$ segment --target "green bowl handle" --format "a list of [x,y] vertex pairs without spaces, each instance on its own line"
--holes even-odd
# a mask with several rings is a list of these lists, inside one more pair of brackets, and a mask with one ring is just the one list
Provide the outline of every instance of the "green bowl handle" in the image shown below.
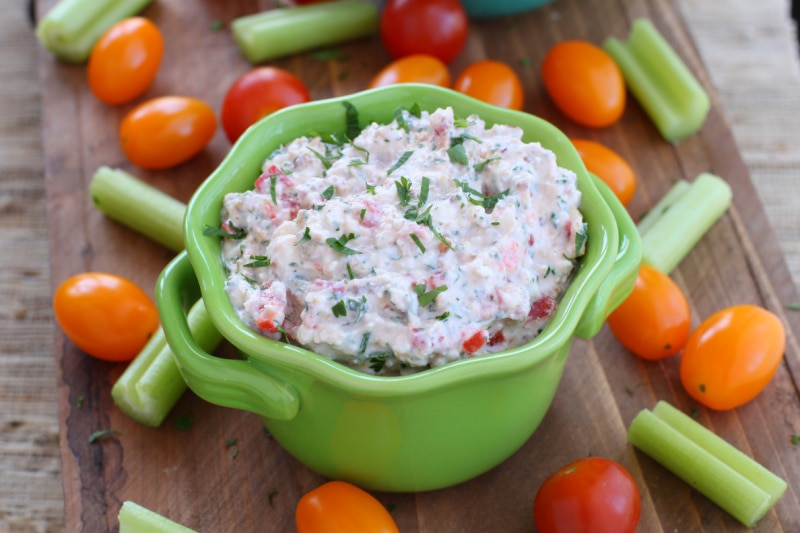
[[611,210],[617,223],[619,235],[619,246],[616,259],[611,271],[588,305],[575,331],[575,335],[584,339],[592,338],[599,332],[608,316],[630,293],[634,287],[642,256],[641,240],[636,226],[625,208],[606,184],[596,176],[590,174],[596,186]]
[[207,353],[196,342],[189,328],[186,316],[187,303],[195,301],[199,292],[197,280],[185,250],[175,258],[163,271],[159,277],[156,289],[156,299],[164,332],[182,375],[188,386],[200,397],[214,404],[250,411],[268,419],[292,420],[299,410],[299,395],[293,386],[267,373],[247,360],[221,358]]

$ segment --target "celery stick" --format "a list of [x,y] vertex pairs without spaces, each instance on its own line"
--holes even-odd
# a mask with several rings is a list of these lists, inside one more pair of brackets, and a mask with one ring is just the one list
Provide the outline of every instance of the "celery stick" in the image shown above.
[[603,47],[617,63],[629,88],[653,121],[663,137],[669,141],[676,142],[696,132],[702,125],[710,109],[710,97],[678,55],[650,21],[642,18],[633,22],[627,43],[611,37],[603,43]]
[[88,191],[96,208],[111,218],[129,227],[174,251],[178,252],[184,248],[183,233],[183,221],[185,205],[181,202],[123,171],[119,169],[113,169],[104,166],[96,170]]
[[37,25],[36,34],[41,44],[49,51],[63,61],[74,63],[83,63],[87,61],[97,40],[115,23],[139,13],[154,0],[61,0],[47,12]]
[[132,501],[124,501],[118,514],[118,518],[120,526],[119,533],[196,533],[194,530],[182,525],[167,518]]
[[786,483],[725,441],[689,417],[679,412],[664,402],[660,402],[654,411],[642,410],[633,420],[628,431],[628,441],[700,492],[746,526],[751,527],[768,512],[786,489]]
[[665,401],[659,401],[651,411],[677,431],[694,442],[732,468],[763,490],[770,496],[770,507],[775,504],[787,488],[787,483],[782,479],[714,433],[708,430],[692,418]]
[[379,20],[377,8],[374,3],[362,0],[339,0],[331,2],[326,2],[295,7],[278,8],[238,18],[231,23],[231,30],[235,40],[243,55],[249,62],[255,64],[279,57],[369,36],[377,32]]
[[[187,387],[177,367],[173,354],[166,341],[163,331],[160,327],[145,347],[129,365],[112,388],[111,395],[116,405],[125,413],[139,423],[158,428]],[[188,314],[187,320],[189,328],[198,344],[204,351],[211,352],[216,349],[222,338],[212,323],[201,299],[193,305]]]
[[[652,216],[656,218],[645,222],[644,231],[639,227],[642,241],[643,262],[667,274],[672,271],[730,206],[732,195],[731,187],[722,179],[712,174],[702,173],[681,194],[669,195],[666,209],[658,205]],[[683,188],[679,183],[675,186]]]
[[674,205],[677,201],[686,191],[689,187],[689,182],[681,179],[676,181],[673,185],[649,211],[643,215],[637,224],[637,228],[639,232],[640,236],[645,234],[666,211]]

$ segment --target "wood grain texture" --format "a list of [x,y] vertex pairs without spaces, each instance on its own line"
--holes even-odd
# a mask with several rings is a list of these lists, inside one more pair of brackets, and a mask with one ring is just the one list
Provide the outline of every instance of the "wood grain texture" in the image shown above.
[[[789,481],[789,490],[755,531],[797,531],[800,527],[800,459],[789,438],[800,430],[798,314],[785,312],[784,305],[798,298],[779,246],[715,96],[715,106],[701,133],[675,146],[664,143],[636,103],[631,104],[619,125],[599,131],[586,130],[565,120],[547,101],[536,68],[550,44],[571,37],[599,42],[608,35],[624,36],[633,17],[649,16],[677,48],[708,88],[712,88],[674,3],[655,0],[605,1],[558,0],[554,5],[519,17],[476,23],[465,54],[451,66],[454,74],[472,60],[488,57],[504,59],[518,69],[526,87],[526,110],[552,120],[568,134],[601,140],[627,157],[642,180],[629,210],[636,219],[666,191],[674,179],[711,171],[725,177],[735,190],[734,205],[673,274],[689,296],[695,321],[728,304],[749,302],[763,305],[779,314],[789,329],[786,359],[768,390],[753,402],[732,412],[717,413],[698,408],[699,420]],[[301,495],[323,479],[296,462],[262,431],[256,416],[212,406],[187,393],[161,429],[138,427],[113,407],[108,392],[121,368],[90,360],[56,332],[55,341],[66,530],[71,531],[114,531],[120,502],[129,498],[200,531],[292,531],[294,506]],[[418,494],[376,494],[382,502],[396,504],[394,515],[402,531],[531,531],[530,504],[537,487],[556,468],[582,455],[605,455],[629,467],[643,491],[642,531],[745,531],[733,519],[627,444],[624,431],[637,411],[665,398],[686,411],[697,408],[679,388],[676,359],[651,364],[630,357],[605,329],[593,340],[576,342],[552,408],[535,434],[511,459],[480,477],[453,488]],[[82,67],[61,65],[42,52],[39,63],[45,147],[45,185],[50,247],[52,287],[76,272],[105,269],[124,275],[152,292],[153,281],[170,257],[162,248],[102,217],[92,206],[85,189],[94,170],[101,164],[120,166],[184,201],[224,155],[228,146],[220,131],[200,158],[169,172],[144,172],[127,164],[116,144],[115,127],[128,107],[110,108],[95,101],[87,90]],[[266,6],[259,2],[199,2],[190,12],[178,1],[161,0],[145,13],[160,24],[169,39],[163,69],[147,96],[179,92],[204,98],[218,109],[225,88],[247,67],[226,32],[209,31],[211,20],[225,21]],[[302,55],[274,62],[301,75],[316,99],[360,90],[387,59],[376,38],[343,46],[347,59],[321,61]],[[89,444],[88,435],[105,427],[121,431],[118,437]],[[195,423],[188,432],[175,428],[175,417],[189,413]],[[40,0],[40,13],[54,3]]]

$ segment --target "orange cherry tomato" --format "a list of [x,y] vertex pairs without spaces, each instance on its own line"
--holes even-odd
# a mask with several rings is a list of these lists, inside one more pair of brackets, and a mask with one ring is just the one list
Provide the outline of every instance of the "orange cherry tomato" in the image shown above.
[[264,66],[251,69],[243,74],[230,86],[223,100],[220,114],[221,124],[228,139],[232,144],[250,126],[265,116],[290,105],[308,102],[311,98],[309,91],[301,79],[288,71],[277,67]]
[[644,263],[640,268],[632,293],[608,316],[607,322],[614,336],[627,348],[640,357],[650,360],[658,360],[677,354],[685,346],[691,331],[691,317],[688,302],[682,290],[669,276]]
[[449,87],[451,82],[451,76],[446,64],[435,56],[424,54],[414,54],[394,61],[382,69],[370,82],[369,88],[373,88],[402,83],[421,83],[435,85],[443,87]]
[[305,494],[298,503],[296,509],[296,522],[298,533],[351,533],[355,532],[374,533],[399,533],[398,527],[388,511],[380,502],[367,492],[349,483],[338,481],[330,481]]
[[56,321],[69,339],[84,352],[98,359],[117,362],[131,360],[139,353],[159,325],[159,316],[156,306],[144,291],[131,281],[113,274],[98,272],[88,272],[73,276],[60,284],[54,295],[53,304]]
[[611,125],[619,119],[624,111],[626,100],[626,92],[624,80],[619,68],[609,54],[599,47],[586,41],[572,40],[555,44],[547,53],[542,64],[541,73],[546,90],[555,104],[567,117],[580,124],[591,127],[603,127]]
[[636,177],[632,169],[625,159],[616,152],[602,144],[591,140],[572,139],[572,143],[576,148],[587,169],[602,180],[608,186],[623,205],[627,205],[634,195],[637,184]]
[[164,42],[162,34],[156,25],[149,20],[141,17],[131,17],[112,25],[99,39],[94,46],[87,65],[87,75],[90,88],[94,95],[102,102],[113,105],[127,103],[141,95],[149,88],[156,76],[163,56]]
[[216,117],[212,108],[201,100],[189,97],[177,96],[165,96],[152,99],[137,106],[124,117],[119,130],[119,140],[123,151],[131,162],[141,167],[151,169],[163,169],[175,166],[188,160],[199,153],[208,143],[214,135],[217,125]]
[[481,60],[471,64],[462,71],[456,79],[453,88],[458,91],[485,102],[501,107],[517,110],[522,109],[524,101],[524,93],[522,84],[518,75],[511,67],[502,62],[494,60]]
[[680,366],[680,378],[685,389],[692,398],[711,409],[720,410],[732,409],[747,403],[758,395],[771,380],[783,358],[786,340],[785,329],[779,318],[767,310],[755,305],[737,305],[720,310],[703,321],[691,335],[682,355]]

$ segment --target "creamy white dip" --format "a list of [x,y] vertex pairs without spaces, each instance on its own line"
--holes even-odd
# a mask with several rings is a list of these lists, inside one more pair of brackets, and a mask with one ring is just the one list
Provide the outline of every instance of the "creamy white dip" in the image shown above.
[[583,253],[586,234],[575,173],[558,166],[554,154],[537,143],[523,143],[521,129],[503,124],[487,128],[477,115],[457,120],[450,108],[414,114],[405,110],[390,125],[369,124],[354,141],[338,145],[316,138],[298,138],[270,154],[252,190],[225,195],[222,212],[223,252],[229,298],[242,320],[257,332],[275,339],[285,339],[364,372],[386,374],[410,372],[464,358],[508,349],[531,341],[548,322],[570,278],[576,258]]

